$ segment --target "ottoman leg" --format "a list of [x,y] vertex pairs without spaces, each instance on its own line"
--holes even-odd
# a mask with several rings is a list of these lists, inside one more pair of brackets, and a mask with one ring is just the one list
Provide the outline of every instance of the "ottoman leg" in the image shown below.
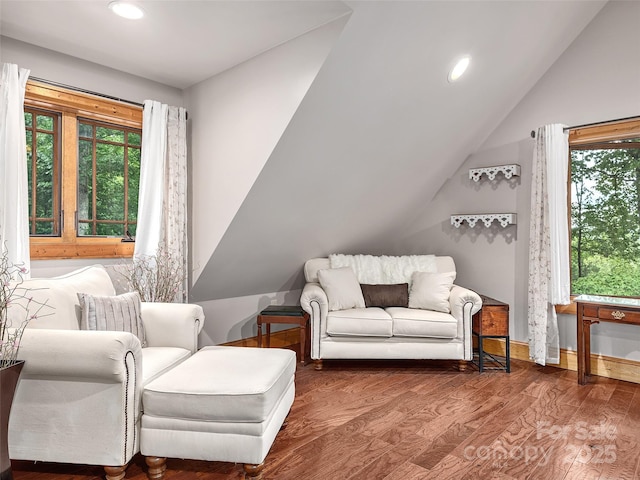
[[146,456],[145,461],[148,467],[148,476],[149,480],[161,480],[164,476],[166,469],[166,457],[162,457]]
[[264,463],[262,463],[257,465],[253,464],[244,464],[243,469],[245,473],[245,478],[259,480],[262,476],[262,471],[264,467]]
[[106,475],[106,480],[120,480],[124,478],[128,464],[118,466],[104,466],[104,470]]

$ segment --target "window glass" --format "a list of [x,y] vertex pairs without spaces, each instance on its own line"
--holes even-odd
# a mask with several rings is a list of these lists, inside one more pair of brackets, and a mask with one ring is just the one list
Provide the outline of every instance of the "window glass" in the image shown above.
[[[128,203],[128,213],[130,222],[135,222],[138,208],[138,197],[140,174],[140,163],[141,149],[129,147],[128,150]],[[129,235],[135,236],[136,232],[136,223],[129,223]],[[131,139],[132,135],[129,136]]]
[[93,126],[85,123],[79,123],[79,137],[90,138],[94,137],[93,136]]
[[36,236],[56,236],[60,234],[59,225],[60,210],[58,201],[60,197],[59,164],[58,114],[28,109],[25,109],[25,116],[28,183],[28,201],[30,234]]
[[[78,236],[110,236],[125,237],[126,231],[135,232],[140,163],[139,131],[96,123],[83,119],[79,126],[78,214]],[[127,140],[133,137],[137,140],[138,146],[129,146]]]
[[628,296],[640,296],[640,135],[638,138],[618,139],[571,147],[571,237],[572,259],[572,294],[581,294]]
[[78,210],[78,235],[83,236],[92,235],[92,229],[90,224],[85,222],[87,220],[93,220],[93,141],[79,140],[78,179],[77,212]]

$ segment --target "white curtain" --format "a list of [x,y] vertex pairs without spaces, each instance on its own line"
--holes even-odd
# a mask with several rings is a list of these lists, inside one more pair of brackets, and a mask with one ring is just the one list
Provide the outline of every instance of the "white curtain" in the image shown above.
[[175,259],[180,259],[185,274],[182,289],[177,293],[176,300],[186,301],[188,293],[187,276],[187,158],[186,135],[186,110],[181,107],[172,107],[156,101],[147,100],[144,105],[143,120],[141,164],[137,225],[134,257],[143,256],[155,256],[161,249]]
[[152,256],[156,254],[160,244],[162,229],[166,155],[167,121],[168,106],[155,101],[146,100],[144,104],[143,118],[141,162],[136,237],[134,256]]
[[568,175],[568,134],[564,132],[564,125],[553,124],[540,127],[537,132],[533,158],[529,255],[528,314],[529,346],[530,356],[537,364],[559,364],[560,358],[557,318],[554,305],[570,303],[570,258],[567,201]]
[[29,278],[30,269],[28,206],[28,183],[26,157],[26,145],[24,111],[24,100],[26,84],[30,70],[20,69],[14,64],[3,63],[0,87],[0,239],[2,243],[0,251],[7,251],[9,261],[13,264],[22,266],[26,271],[22,277]]

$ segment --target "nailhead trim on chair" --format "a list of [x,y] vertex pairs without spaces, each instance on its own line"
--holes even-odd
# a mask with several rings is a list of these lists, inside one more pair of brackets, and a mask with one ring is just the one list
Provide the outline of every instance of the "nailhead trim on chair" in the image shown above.
[[[132,351],[128,351],[125,356],[125,362],[126,375],[125,390],[124,413],[125,418],[124,445],[124,449],[123,462],[124,464],[127,457],[128,443],[128,433],[127,429],[129,412],[128,411],[128,403],[126,397],[129,389],[130,381],[130,374],[127,360],[130,356],[134,359],[134,355]],[[135,447],[135,440],[136,430],[134,425],[134,429],[133,433],[134,437],[133,441]],[[135,403],[135,389],[134,391],[134,405]]]

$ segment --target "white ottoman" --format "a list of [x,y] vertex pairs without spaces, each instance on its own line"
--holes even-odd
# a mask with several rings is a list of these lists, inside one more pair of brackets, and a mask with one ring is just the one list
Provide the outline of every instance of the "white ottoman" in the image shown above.
[[296,354],[291,350],[215,346],[204,348],[182,363],[145,386],[143,393],[143,414],[141,424],[140,451],[146,458],[151,479],[161,479],[166,469],[166,457],[200,460],[242,463],[247,477],[257,477],[261,475],[264,460],[293,403],[295,393],[294,378],[296,366]]

